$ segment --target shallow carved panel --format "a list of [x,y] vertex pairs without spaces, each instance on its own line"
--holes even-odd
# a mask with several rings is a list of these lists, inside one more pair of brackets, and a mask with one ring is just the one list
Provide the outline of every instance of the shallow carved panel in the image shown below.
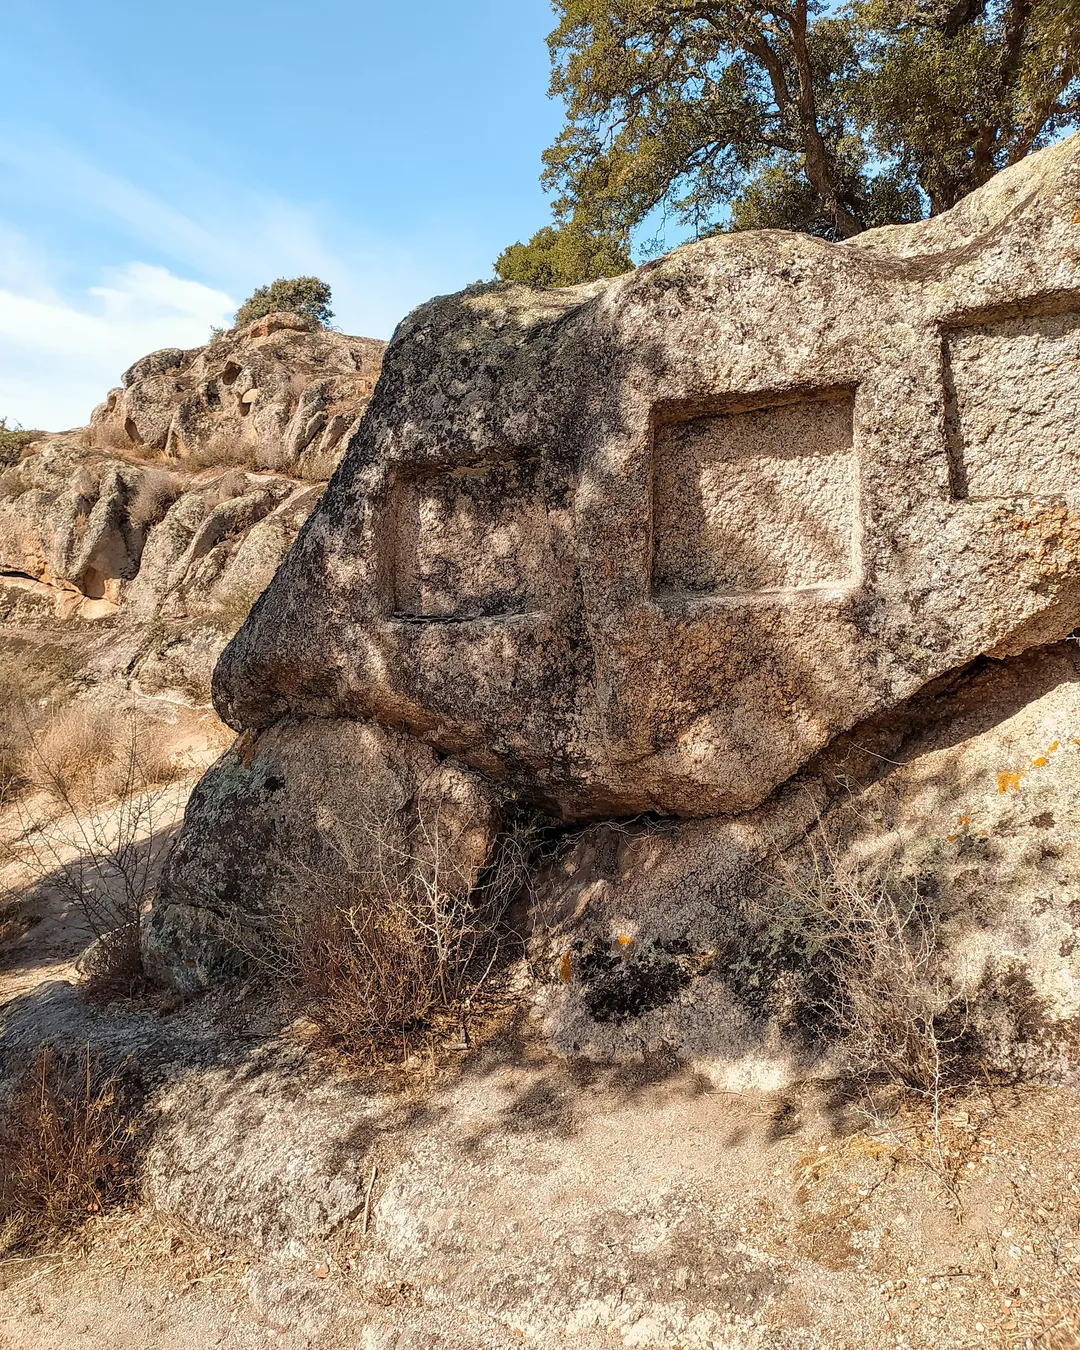
[[748,593],[829,586],[850,582],[855,575],[858,474],[852,443],[852,398],[845,394],[661,425],[655,433],[653,475],[653,591],[659,595]]
[[538,591],[543,574],[550,574],[550,526],[541,470],[535,462],[504,462],[465,467],[408,479],[398,484],[394,517],[394,609],[400,616],[419,619],[461,619],[528,612],[543,608]]
[[1080,314],[1074,313],[1015,318],[947,332],[944,343],[948,438],[955,496],[962,498],[992,498],[1057,494],[1076,489],[1080,467]]

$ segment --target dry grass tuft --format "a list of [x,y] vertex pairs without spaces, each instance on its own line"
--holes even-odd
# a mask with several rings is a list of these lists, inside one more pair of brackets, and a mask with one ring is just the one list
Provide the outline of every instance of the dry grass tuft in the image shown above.
[[106,1071],[88,1048],[83,1052],[59,1052],[44,1047],[18,1080],[0,1116],[0,1252],[17,1250],[69,1234],[89,1218],[126,1199],[132,1191],[137,1138],[135,1119],[139,1096],[128,1075]]
[[128,515],[132,525],[143,531],[160,521],[183,491],[184,483],[181,476],[165,469],[147,469],[139,478],[128,505]]
[[332,449],[324,451],[309,451],[301,458],[300,477],[308,482],[326,482],[332,476],[342,459],[346,441],[343,437]]
[[256,469],[259,450],[258,446],[246,443],[234,437],[221,433],[217,433],[203,443],[192,447],[187,453],[186,464],[192,471],[215,467],[233,467],[249,469]]
[[178,776],[179,768],[159,727],[132,709],[74,703],[55,709],[36,725],[27,728],[20,769],[23,782],[72,807],[99,806],[150,786],[170,782]]
[[161,827],[175,815],[175,791],[166,785],[181,774],[182,766],[169,749],[162,730],[145,719],[136,706],[125,709],[74,704],[54,710],[36,726],[25,720],[14,773],[1,787],[0,803],[10,809],[16,829],[0,851],[0,860],[11,865],[23,891],[49,893],[81,912],[96,940],[89,976],[89,992],[104,999],[135,994],[143,985],[138,921],[171,845],[171,829]]

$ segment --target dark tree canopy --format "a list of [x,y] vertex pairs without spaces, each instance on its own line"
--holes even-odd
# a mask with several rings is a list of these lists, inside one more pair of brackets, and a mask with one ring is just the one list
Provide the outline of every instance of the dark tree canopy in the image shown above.
[[[701,236],[722,229],[779,227],[840,239],[877,225],[911,220],[946,209],[998,171],[1077,125],[1080,106],[1080,0],[854,0],[841,10],[816,0],[775,0],[761,4],[719,0],[553,0],[560,22],[549,38],[553,69],[551,93],[566,102],[567,124],[545,156],[544,185],[560,194],[554,205],[560,233],[568,228],[596,240],[595,260],[626,254],[630,231],[658,209]],[[534,255],[556,252],[549,230],[505,251],[496,266],[501,276],[524,276]],[[603,273],[583,253],[575,282]]]
[[323,326],[328,326],[334,314],[330,308],[331,290],[329,284],[312,275],[290,279],[279,278],[268,286],[259,287],[240,307],[235,316],[235,325],[242,326],[268,314],[283,311],[296,313],[313,320]]

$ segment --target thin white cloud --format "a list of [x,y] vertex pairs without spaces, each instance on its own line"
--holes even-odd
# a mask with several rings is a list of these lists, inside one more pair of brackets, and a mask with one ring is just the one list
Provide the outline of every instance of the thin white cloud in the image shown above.
[[59,256],[30,246],[14,205],[9,207],[10,221],[0,220],[0,414],[47,430],[82,424],[132,361],[155,348],[205,343],[211,325],[228,324],[240,298],[276,277],[315,273],[331,283],[336,324],[349,333],[386,338],[407,311],[433,294],[459,289],[485,270],[482,262],[468,263],[478,245],[463,221],[432,216],[409,238],[390,238],[339,221],[327,207],[290,201],[208,174],[191,163],[168,162],[169,201],[115,172],[101,168],[55,140],[26,134],[0,137],[0,165],[6,166],[11,203],[33,201],[33,210],[67,222],[69,261],[86,261],[74,235],[82,228],[116,257],[155,257],[156,265],[135,261],[86,279],[77,291],[63,278]]
[[118,381],[123,370],[140,355],[165,346],[192,347],[206,342],[211,325],[228,323],[237,302],[225,292],[174,275],[165,268],[136,262],[107,273],[100,284],[73,298],[0,289],[0,413],[27,426],[58,430],[87,422],[91,410]]

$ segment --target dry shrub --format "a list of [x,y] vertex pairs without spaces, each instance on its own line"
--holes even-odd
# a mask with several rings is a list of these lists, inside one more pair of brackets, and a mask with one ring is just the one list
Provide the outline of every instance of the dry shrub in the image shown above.
[[56,708],[26,732],[26,744],[22,757],[22,776],[27,783],[73,809],[103,804],[176,778],[179,768],[160,729],[131,708],[83,703],[74,703]]
[[14,659],[0,660],[0,806],[12,800],[26,787],[25,766],[30,744],[28,711],[34,692],[30,671],[25,664],[17,665]]
[[246,495],[251,489],[247,474],[238,470],[230,470],[214,480],[213,487],[214,495],[218,503],[223,503]]
[[132,1192],[137,1139],[135,1120],[139,1093],[127,1072],[107,1072],[91,1051],[61,1052],[45,1047],[20,1077],[0,1112],[0,1251],[10,1251],[69,1233],[90,1217],[124,1200]]
[[938,919],[921,895],[917,879],[847,864],[825,845],[812,849],[812,866],[802,871],[783,863],[781,884],[789,905],[783,922],[799,934],[797,944],[814,976],[817,1010],[833,1032],[843,1036],[853,1069],[861,1075],[903,1086],[937,1101],[942,1093],[959,1085],[962,1074],[966,1005],[943,969]]
[[255,451],[255,466],[261,470],[278,473],[285,471],[289,458],[282,440],[278,437],[273,437],[260,442]]
[[302,457],[300,465],[300,477],[306,481],[315,482],[326,482],[334,473],[342,458],[346,439],[342,438],[329,450],[315,450],[305,453]]
[[205,441],[192,447],[187,453],[187,464],[190,469],[197,470],[214,467],[241,467],[249,469],[256,467],[256,458],[259,447],[243,442],[235,437],[220,432],[214,434]]
[[27,475],[20,473],[15,466],[0,470],[0,499],[15,499],[30,490],[33,485],[32,479]]
[[144,530],[161,520],[183,491],[183,479],[177,474],[164,469],[148,469],[139,477],[128,506],[128,515],[132,525],[137,529]]
[[335,1044],[362,1054],[400,1056],[401,1049],[436,1030],[452,1028],[467,1035],[466,1012],[486,988],[507,937],[504,916],[525,879],[534,828],[524,827],[506,833],[478,884],[470,890],[448,859],[437,821],[422,822],[409,845],[400,845],[388,821],[367,820],[347,830],[339,823],[331,834],[333,861],[322,869],[307,869],[297,875],[297,900],[274,916],[271,939],[264,955],[278,977],[284,976],[299,1006]]
[[37,793],[12,791],[8,797],[18,828],[12,841],[3,847],[3,857],[31,887],[54,896],[82,914],[95,938],[93,969],[89,971],[91,991],[109,997],[134,994],[143,983],[138,921],[171,845],[171,833],[160,826],[170,813],[168,782],[177,777],[181,767],[168,750],[160,731],[141,717],[138,710],[71,705],[61,709],[41,726],[27,728],[27,748],[20,761],[21,779]]
[[156,453],[148,447],[141,446],[138,442],[133,441],[123,426],[113,422],[105,422],[89,429],[89,438],[92,448],[96,448],[126,452],[130,457],[135,455],[143,449],[152,454]]

